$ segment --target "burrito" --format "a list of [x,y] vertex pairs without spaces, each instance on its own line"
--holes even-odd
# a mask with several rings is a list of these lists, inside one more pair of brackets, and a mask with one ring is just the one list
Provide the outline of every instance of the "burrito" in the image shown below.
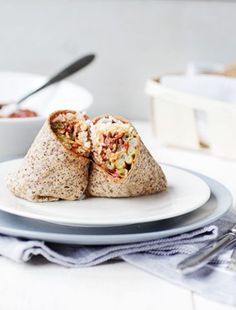
[[53,201],[61,199],[70,200],[80,199],[83,195],[86,189],[88,182],[88,176],[90,159],[91,143],[89,137],[89,120],[87,115],[68,110],[63,110],[55,112],[49,116],[25,157],[22,165],[19,170],[9,176],[7,182],[8,188],[17,196],[27,200],[40,202],[47,201]]
[[110,197],[128,197],[145,195],[164,191],[167,187],[167,182],[164,174],[161,168],[153,158],[143,143],[133,125],[127,120],[120,117],[115,117],[107,115],[103,115],[94,119],[90,126],[90,133],[92,145],[92,162],[89,182],[87,190],[87,195],[93,196]]

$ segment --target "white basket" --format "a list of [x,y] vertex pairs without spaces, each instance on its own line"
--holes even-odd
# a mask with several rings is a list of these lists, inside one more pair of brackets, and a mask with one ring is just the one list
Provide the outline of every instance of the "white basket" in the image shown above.
[[[174,90],[162,85],[159,80],[149,80],[146,85],[145,91],[149,95],[150,99],[151,110],[154,133],[163,144],[201,151],[206,151],[214,155],[231,159],[236,159],[236,104],[231,104],[224,102],[201,97]],[[205,120],[204,129],[206,131],[208,143],[202,143],[198,120],[199,112]]]

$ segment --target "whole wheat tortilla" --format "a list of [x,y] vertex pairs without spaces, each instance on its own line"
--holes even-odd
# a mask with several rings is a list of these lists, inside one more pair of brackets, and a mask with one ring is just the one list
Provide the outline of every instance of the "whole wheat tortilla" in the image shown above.
[[90,160],[85,157],[76,155],[72,152],[66,149],[57,138],[50,126],[50,119],[57,113],[69,112],[76,113],[73,111],[67,111],[57,111],[50,116],[38,134],[27,154],[22,165],[17,172],[10,175],[7,180],[8,188],[17,196],[27,200],[40,202],[47,201],[53,201],[61,199],[70,200],[80,199],[86,189],[88,182],[88,170]]
[[[165,191],[167,187],[167,183],[166,178],[161,168],[153,158],[143,143],[139,137],[138,148],[135,161],[127,177],[125,178],[115,178],[112,176],[96,163],[93,160],[90,171],[89,183],[86,192],[88,196],[113,197],[128,197],[145,195]],[[117,115],[115,118],[127,123],[129,121]],[[103,115],[94,119],[93,123],[105,116]]]

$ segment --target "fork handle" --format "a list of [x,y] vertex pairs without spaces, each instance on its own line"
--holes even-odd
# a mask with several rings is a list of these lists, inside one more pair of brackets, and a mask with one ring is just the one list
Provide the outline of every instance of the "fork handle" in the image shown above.
[[236,241],[236,235],[232,232],[228,232],[230,233],[225,234],[211,245],[210,246],[208,245],[204,247],[178,264],[177,269],[183,273],[184,274],[192,273],[193,272],[199,269],[205,265],[216,255],[221,253],[223,249],[229,245],[233,242]]

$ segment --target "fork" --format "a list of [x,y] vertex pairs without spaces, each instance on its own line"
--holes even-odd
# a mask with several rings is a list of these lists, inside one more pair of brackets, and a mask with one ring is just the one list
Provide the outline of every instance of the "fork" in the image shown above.
[[236,248],[234,248],[229,261],[226,268],[227,268],[227,270],[234,272],[236,271]]

